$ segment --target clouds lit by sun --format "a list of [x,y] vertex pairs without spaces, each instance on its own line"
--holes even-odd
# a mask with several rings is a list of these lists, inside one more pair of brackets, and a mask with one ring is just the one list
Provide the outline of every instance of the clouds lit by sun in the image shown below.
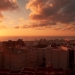
[[54,6],[52,5],[54,4],[50,4],[50,7]]
[[[43,34],[44,36],[43,32],[45,32],[46,35],[47,32],[52,33],[48,35],[57,35],[55,34],[56,32],[58,36],[59,35],[62,33],[62,35],[75,35],[74,32],[75,34],[75,0],[64,0],[66,1],[62,0],[0,0],[0,31],[7,31],[7,30],[11,32],[13,32],[9,30],[13,29],[14,32],[16,30],[15,34],[17,34],[17,31],[21,32],[22,35],[22,33],[23,29],[25,33],[27,29],[27,31],[30,30],[28,31],[33,33],[28,33],[28,35],[29,35],[33,34],[32,35],[36,34],[35,32],[36,30],[38,34],[39,31],[41,36]],[[7,34],[9,34],[8,31]],[[24,32],[23,35],[25,35]]]

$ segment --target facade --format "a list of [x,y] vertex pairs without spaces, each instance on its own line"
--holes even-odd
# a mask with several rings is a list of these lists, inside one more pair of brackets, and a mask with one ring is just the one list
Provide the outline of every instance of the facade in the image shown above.
[[[46,67],[46,65],[50,62],[55,68],[59,68],[68,69],[71,65],[69,64],[73,62],[75,65],[75,49],[74,47],[73,50],[72,49],[70,50],[69,51],[67,47],[58,46],[52,47],[51,46],[49,43],[47,47],[47,41],[45,44],[45,39],[43,43],[40,41],[38,45],[37,43],[37,46],[35,46],[29,43],[29,46],[28,43],[26,47],[26,43],[24,46],[24,42],[21,40],[19,40],[19,43],[21,42],[21,44],[14,44],[16,45],[13,47],[14,46],[6,47],[5,46],[7,46],[8,43],[3,43],[4,45],[4,50],[3,52],[0,52],[0,68],[9,68],[18,69],[22,69],[24,67],[34,67],[32,68],[41,67]],[[74,57],[72,61],[71,59],[72,57],[71,57],[73,53],[74,54],[73,58]],[[72,53],[70,52],[74,52]]]
[[46,55],[46,63],[51,62],[49,63],[54,64],[52,65],[56,68],[60,68],[67,69],[68,67],[68,49],[67,51],[63,50],[62,51],[59,47],[58,49],[53,49],[47,50]]

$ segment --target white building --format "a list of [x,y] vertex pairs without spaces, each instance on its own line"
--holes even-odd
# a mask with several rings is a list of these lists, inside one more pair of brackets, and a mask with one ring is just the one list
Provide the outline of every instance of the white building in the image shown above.
[[[43,58],[47,59],[46,60],[46,64],[49,62],[53,64],[55,68],[60,68],[67,69],[69,66],[69,51],[67,47],[61,47],[55,48],[51,48],[50,44],[47,48],[37,48],[31,47],[27,48],[29,47],[24,47],[20,49],[14,49],[12,48],[6,49],[5,53],[4,51],[5,55],[3,56],[1,56],[1,51],[0,54],[0,58],[3,58],[1,59],[0,60],[1,64],[4,60],[4,62],[6,64],[2,65],[6,68],[21,69],[24,67],[40,67],[41,66],[43,62]],[[75,62],[75,49],[74,51],[74,64]]]
[[50,48],[52,49],[47,49],[46,52],[46,64],[49,62],[53,64],[55,68],[60,68],[67,69],[68,67],[68,56],[69,58],[68,54],[68,50],[63,50],[60,48]]

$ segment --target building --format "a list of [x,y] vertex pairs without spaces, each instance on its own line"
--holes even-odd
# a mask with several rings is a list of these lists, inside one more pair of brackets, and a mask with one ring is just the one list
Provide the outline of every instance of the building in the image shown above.
[[[56,68],[60,68],[67,69],[73,67],[73,66],[75,63],[75,47],[71,48],[68,48],[68,46],[64,46],[60,44],[55,44],[54,41],[51,45],[49,42],[48,44],[46,40],[42,41],[40,39],[40,42],[39,42],[35,45],[32,44],[36,42],[33,42],[33,41],[29,43],[29,40],[26,46],[26,43],[24,46],[24,42],[21,40],[19,40],[18,44],[16,43],[17,44],[13,43],[13,44],[11,44],[12,42],[10,43],[11,45],[7,46],[8,43],[6,42],[7,43],[3,43],[3,50],[4,51],[0,52],[0,59],[1,57],[0,62],[1,64],[0,65],[3,65],[1,66],[0,67],[5,68],[21,69],[24,67],[34,67],[32,68],[41,67],[46,67],[46,66],[48,63],[49,62]],[[14,46],[12,45],[14,44],[15,44],[16,45]],[[19,43],[20,41],[21,43],[21,44]]]

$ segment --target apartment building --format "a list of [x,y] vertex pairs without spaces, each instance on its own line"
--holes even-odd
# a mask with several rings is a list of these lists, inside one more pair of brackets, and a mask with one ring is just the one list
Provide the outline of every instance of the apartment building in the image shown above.
[[67,69],[71,67],[72,66],[71,63],[73,62],[74,65],[75,63],[75,48],[70,49],[66,46],[67,47],[63,46],[59,45],[60,46],[55,46],[55,43],[54,46],[56,47],[51,46],[51,44],[47,44],[47,41],[45,44],[45,39],[43,43],[41,42],[42,43],[37,42],[39,43],[35,45],[37,46],[33,45],[30,44],[31,43],[30,41],[29,46],[28,43],[26,47],[26,45],[22,45],[24,46],[18,44],[14,47],[10,46],[12,47],[4,47],[4,50],[3,55],[1,51],[0,53],[0,62],[2,66],[0,67],[6,68],[21,69],[24,67],[34,67],[32,68],[41,67],[46,67],[46,66],[49,62],[56,68],[60,68]]

